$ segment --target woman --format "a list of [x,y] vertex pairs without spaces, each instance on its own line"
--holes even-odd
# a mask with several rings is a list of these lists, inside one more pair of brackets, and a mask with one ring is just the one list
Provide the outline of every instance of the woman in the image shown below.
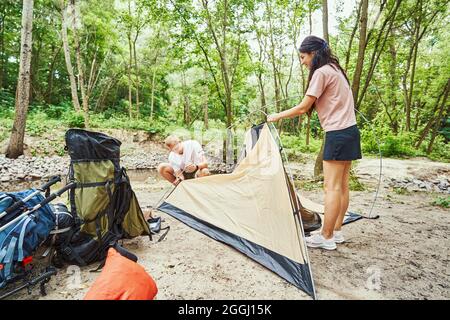
[[300,104],[288,110],[268,116],[268,122],[274,122],[284,118],[291,118],[308,112],[313,106],[316,110],[322,127],[326,133],[323,161],[325,201],[325,216],[322,230],[306,238],[306,243],[310,247],[332,250],[336,249],[336,243],[344,243],[344,237],[341,231],[342,223],[349,204],[349,175],[352,160],[361,159],[360,134],[356,124],[353,97],[349,81],[337,58],[332,53],[326,41],[314,36],[309,36],[304,39],[299,49],[302,64],[309,69],[308,87],[305,96]]

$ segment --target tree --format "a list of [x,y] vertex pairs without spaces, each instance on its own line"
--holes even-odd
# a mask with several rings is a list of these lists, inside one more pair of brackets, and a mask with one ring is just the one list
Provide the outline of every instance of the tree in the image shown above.
[[323,35],[326,42],[329,43],[329,39],[328,20],[328,1],[326,0],[322,0],[322,17]]
[[64,0],[61,0],[60,6],[61,10],[61,37],[63,44],[65,61],[70,83],[72,103],[74,108],[77,112],[81,111],[78,96],[76,80],[74,74],[73,68],[71,60],[70,50],[67,31],[67,27],[66,12],[67,8]]
[[20,60],[20,64],[15,106],[16,114],[8,147],[5,155],[9,158],[16,158],[23,154],[23,146],[26,123],[26,118],[28,110],[29,100],[30,76],[31,53],[32,47],[33,4],[33,0],[23,0],[22,20],[21,43]]
[[[361,9],[360,22],[359,45],[357,62],[355,70],[353,75],[352,90],[354,98],[355,103],[357,103],[361,78],[361,75],[363,70],[365,53],[367,42],[367,31],[368,9],[368,0],[362,0]],[[358,108],[358,104],[354,107]]]
[[81,93],[82,98],[83,112],[85,123],[85,127],[89,129],[89,99],[86,93],[86,88],[84,72],[84,66],[82,62],[81,54],[81,50],[79,40],[77,28],[77,15],[76,4],[75,0],[70,0],[71,5],[72,9],[72,28],[76,57],[78,76],[79,81],[78,81]]

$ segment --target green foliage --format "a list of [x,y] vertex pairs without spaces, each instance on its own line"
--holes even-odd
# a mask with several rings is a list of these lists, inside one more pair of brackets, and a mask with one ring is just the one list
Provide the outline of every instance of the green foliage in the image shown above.
[[393,189],[394,193],[401,195],[408,195],[411,193],[404,187],[394,187]]
[[297,179],[299,180],[294,180],[295,187],[300,190],[309,191],[311,191],[323,189],[323,182],[321,181],[311,180],[307,180]]
[[5,140],[10,136],[13,123],[13,120],[10,119],[0,118],[0,142],[4,141]]
[[64,116],[64,120],[66,124],[69,128],[83,128],[85,127],[84,116],[82,112],[66,112]]
[[[307,24],[309,10],[313,14],[322,7],[321,1],[241,1],[209,1],[207,11],[202,2],[176,1],[176,8],[170,3],[152,0],[77,1],[79,43],[89,101],[92,128],[119,128],[148,131],[156,135],[165,135],[179,127],[188,127],[190,134],[203,118],[206,104],[211,129],[224,129],[227,118],[226,108],[236,122],[261,107],[260,91],[264,90],[266,105],[271,113],[275,111],[275,95],[273,79],[279,80],[280,97],[290,96],[291,100],[283,102],[281,108],[285,109],[299,102],[308,70],[302,74],[295,50],[301,40],[300,26]],[[376,20],[376,9],[369,12],[371,36],[366,46],[361,84],[364,88],[370,69],[371,75],[363,101],[358,107],[373,122],[374,130],[358,118],[361,130],[363,154],[378,154],[378,138],[383,156],[394,157],[427,156],[433,160],[450,161],[448,108],[440,112],[441,103],[450,70],[449,56],[448,0],[402,1],[392,25],[391,34],[386,34],[389,19],[395,1],[388,1]],[[31,96],[26,133],[32,136],[41,136],[54,128],[84,127],[84,116],[73,111],[69,78],[61,43],[61,10],[59,1],[45,0],[35,2],[33,24],[33,56],[31,64]],[[4,0],[0,6],[0,16],[7,17],[2,25],[0,63],[0,140],[5,140],[11,132],[20,55],[19,50],[22,6],[20,1]],[[330,35],[330,46],[352,80],[358,54],[359,40],[357,35],[349,41],[358,16],[355,11],[345,17],[342,13],[343,4],[339,3],[334,14],[339,22],[337,36]],[[306,147],[305,120],[301,125],[301,134],[297,133],[298,125],[288,125],[283,129],[282,142],[290,159],[303,160],[306,153],[318,154],[321,143],[316,112],[311,122],[311,142]],[[435,119],[443,123],[438,129],[438,135],[432,140],[434,128],[427,133],[420,147],[415,147],[422,131]],[[71,48],[72,63],[77,74],[73,35],[69,16],[68,40]],[[408,100],[411,111],[410,128],[406,130],[406,104]],[[129,119],[129,92],[133,103],[133,119]],[[416,51],[412,50],[417,37],[416,29],[421,38]],[[185,109],[189,109],[190,124],[184,122]],[[377,62],[373,70],[369,67],[373,55]],[[137,91],[140,103],[138,118],[136,109]],[[78,96],[81,103],[80,83],[77,83]],[[229,92],[232,105],[228,106],[226,97]],[[221,25],[228,25],[223,36]],[[138,44],[134,53],[133,40]],[[360,188],[355,181],[354,189]],[[224,42],[226,46],[218,50]]]
[[363,183],[360,182],[356,175],[354,171],[354,168],[352,168],[350,172],[349,187],[350,190],[353,191],[365,191],[366,189],[366,188]]
[[0,118],[4,118],[13,119],[14,113],[14,106],[15,100],[14,95],[7,91],[2,89],[0,89]]
[[[427,155],[430,159],[437,161],[448,162],[450,162],[450,145],[444,136],[437,136],[434,142],[432,151],[431,153]],[[426,153],[426,146],[427,148],[429,142],[427,138],[424,144],[423,143],[420,150],[422,154]]]
[[316,139],[312,136],[310,137],[310,141],[309,145],[306,145],[306,138],[304,134],[297,135],[285,133],[281,135],[281,141],[283,145],[285,151],[289,159],[296,160],[302,160],[305,156],[301,154],[310,153],[317,154],[320,150],[321,144],[321,140]]
[[93,128],[114,128],[121,129],[140,130],[144,130],[153,134],[164,134],[167,124],[164,120],[160,119],[156,119],[152,121],[148,119],[129,119],[129,117],[124,115],[110,115],[107,119],[101,114],[92,114],[90,118],[90,123]]
[[433,200],[432,205],[437,206],[444,208],[450,208],[450,196],[439,196]]

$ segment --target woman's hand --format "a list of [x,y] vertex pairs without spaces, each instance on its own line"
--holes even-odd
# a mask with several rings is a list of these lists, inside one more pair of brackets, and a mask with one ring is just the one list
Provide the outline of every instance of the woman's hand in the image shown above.
[[275,122],[279,120],[280,120],[280,118],[279,113],[274,113],[276,114],[272,114],[267,117],[267,122]]

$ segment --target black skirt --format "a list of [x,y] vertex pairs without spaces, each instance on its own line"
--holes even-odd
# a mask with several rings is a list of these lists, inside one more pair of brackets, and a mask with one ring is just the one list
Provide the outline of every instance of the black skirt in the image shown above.
[[360,133],[356,124],[352,126],[341,130],[330,131],[326,132],[323,160],[328,161],[326,160],[349,161],[363,158],[362,157],[361,152]]

